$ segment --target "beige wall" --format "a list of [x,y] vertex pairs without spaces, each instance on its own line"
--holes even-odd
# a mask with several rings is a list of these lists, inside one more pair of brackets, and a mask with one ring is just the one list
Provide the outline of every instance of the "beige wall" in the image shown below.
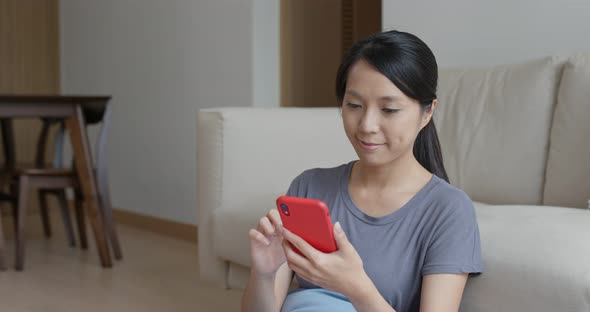
[[253,0],[253,28],[252,32],[253,38],[253,77],[252,81],[253,87],[253,105],[260,107],[276,107],[280,106],[280,48],[279,44],[280,36],[280,19],[279,15],[280,9],[280,0]]
[[[278,45],[278,38],[273,39],[272,30],[266,29],[263,37],[254,36],[254,30],[262,27],[253,20],[258,14],[272,14],[273,10],[261,5],[269,0],[217,0],[197,1],[175,0],[165,1],[61,0],[61,25],[62,89],[68,93],[113,94],[113,126],[109,149],[111,184],[114,206],[134,212],[192,224],[197,223],[196,200],[196,115],[199,108],[230,106],[278,105],[278,93],[272,94],[272,83],[266,94],[262,81],[274,81],[278,86],[278,65],[275,64],[276,74],[257,68],[271,65],[259,63],[272,57],[274,52],[257,48],[253,42],[261,42],[268,46]],[[265,15],[267,27],[272,27],[273,16]],[[268,57],[261,57],[256,54],[265,52]]]
[[383,0],[383,25],[385,29],[400,29],[415,33],[430,45],[442,66],[474,65],[484,65],[519,62],[527,59],[549,55],[566,55],[580,51],[590,51],[590,42],[587,38],[590,27],[590,0],[505,0],[483,1],[461,0],[435,1],[405,1]]

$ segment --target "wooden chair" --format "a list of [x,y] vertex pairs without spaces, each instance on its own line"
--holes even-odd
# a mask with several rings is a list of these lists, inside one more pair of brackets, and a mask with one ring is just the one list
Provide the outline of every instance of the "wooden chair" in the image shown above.
[[[53,170],[52,166],[45,161],[46,148],[48,143],[51,125],[59,120],[42,120],[42,127],[37,142],[35,161],[34,165],[16,164],[15,160],[14,135],[12,129],[12,120],[1,119],[2,131],[2,144],[5,162],[1,171],[2,181],[4,186],[8,185],[10,191],[6,192],[0,192],[0,200],[11,202],[13,209],[12,214],[14,219],[15,237],[16,237],[17,224],[19,223],[18,204],[18,177],[25,172],[31,171],[48,170]],[[71,246],[76,246],[68,210],[67,205],[61,205],[62,216],[66,229],[66,235]],[[40,206],[41,218],[46,238],[51,236],[51,231],[46,202]],[[42,203],[45,200],[40,197]]]
[[[38,193],[39,207],[45,236],[50,237],[52,232],[47,201],[47,195],[52,194],[56,196],[61,209],[62,217],[66,231],[66,236],[71,247],[76,246],[76,241],[73,233],[66,195],[65,188],[70,187],[74,188],[76,192],[80,192],[78,186],[71,183],[66,183],[60,180],[64,179],[55,179],[55,183],[51,183],[50,179],[43,179],[44,174],[61,176],[62,175],[66,176],[76,174],[64,169],[63,162],[63,151],[65,132],[62,120],[58,120],[45,119],[40,133],[36,159],[37,168],[44,168],[42,169],[31,169],[19,172],[18,177],[25,175],[39,175],[40,177],[38,182],[39,186],[47,184],[47,188],[39,188]],[[42,166],[45,162],[46,146],[49,136],[50,128],[55,125],[58,125],[58,131],[54,138],[53,159],[52,165],[48,168]],[[82,208],[78,208],[79,202],[75,200],[76,206],[75,210],[78,221],[78,227],[83,226],[84,220],[79,219],[78,214],[83,213]],[[80,232],[81,247],[86,250],[87,246],[85,232]],[[17,181],[18,185],[17,190],[20,190],[20,182]]]
[[[22,270],[24,266],[24,218],[28,204],[30,190],[39,189],[40,208],[44,219],[49,220],[46,196],[52,194],[57,196],[63,211],[67,211],[67,203],[65,193],[65,188],[73,188],[75,196],[75,210],[81,247],[87,249],[84,212],[82,205],[84,200],[74,168],[65,170],[62,162],[63,140],[65,133],[64,122],[59,122],[60,128],[56,136],[55,161],[52,169],[32,169],[21,172],[19,176],[18,224],[16,234],[16,253],[15,266],[16,270]],[[110,125],[111,105],[107,105],[104,113],[99,116],[90,112],[85,112],[86,124],[94,124],[103,121],[98,135],[96,149],[96,173],[99,201],[102,208],[102,218],[104,222],[107,235],[113,249],[115,259],[122,260],[122,251],[112,215],[112,208],[108,183],[106,152],[107,135]],[[70,218],[63,218],[67,228],[71,228],[71,223],[65,220]]]
[[[63,161],[63,153],[65,133],[65,126],[63,120],[57,119],[45,119],[38,139],[36,159],[36,166],[22,169],[11,168],[14,178],[10,186],[10,193],[1,197],[8,198],[14,205],[16,252],[15,267],[18,271],[24,268],[24,225],[26,213],[29,203],[29,195],[32,189],[37,189],[39,193],[39,204],[45,237],[51,237],[51,229],[49,213],[47,207],[47,195],[55,195],[59,202],[66,230],[66,235],[71,246],[76,246],[65,192],[66,188],[72,188],[74,192],[75,211],[80,244],[83,249],[87,248],[86,228],[83,205],[83,199],[74,165],[69,169],[64,168]],[[84,117],[87,125],[103,122],[97,139],[95,163],[95,167],[99,200],[102,210],[107,236],[112,245],[116,260],[122,259],[122,252],[112,216],[112,208],[108,186],[108,182],[106,158],[106,144],[108,131],[110,127],[110,105],[107,105],[105,111],[84,111]],[[55,137],[53,164],[49,166],[43,166],[50,129],[54,125],[58,126],[58,132]],[[10,151],[11,145],[8,140],[12,137],[11,128],[3,132],[3,137],[5,144],[5,155],[10,153],[14,154],[14,150]]]

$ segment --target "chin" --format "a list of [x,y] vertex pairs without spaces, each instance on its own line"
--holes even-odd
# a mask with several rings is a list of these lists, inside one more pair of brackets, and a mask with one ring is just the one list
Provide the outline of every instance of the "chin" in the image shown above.
[[385,155],[383,153],[373,154],[360,153],[356,152],[359,159],[359,163],[366,167],[381,167],[390,165],[395,162],[399,159],[399,155],[393,155],[389,154]]
[[359,162],[363,164],[363,166],[370,167],[378,167],[391,163],[391,160],[387,160],[382,158],[383,157],[376,157],[373,155],[368,156],[368,157],[365,155],[361,155],[357,154],[358,157],[359,155]]

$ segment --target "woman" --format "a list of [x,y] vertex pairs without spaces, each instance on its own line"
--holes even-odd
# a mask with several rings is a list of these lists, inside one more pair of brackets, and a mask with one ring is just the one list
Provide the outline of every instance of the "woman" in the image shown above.
[[[396,31],[388,31],[371,36],[355,44],[344,58],[337,73],[336,90],[346,134],[360,159],[334,168],[306,170],[292,182],[286,195],[320,199],[328,204],[338,248],[334,253],[324,254],[281,226],[278,210],[274,209],[261,218],[257,228],[250,230],[251,274],[242,302],[242,311],[412,311],[433,312],[458,311],[463,291],[469,274],[481,274],[482,266],[479,232],[472,203],[465,193],[449,184],[432,115],[436,108],[437,66],[435,57],[425,43],[413,35]],[[300,287],[287,295],[293,272]],[[297,254],[287,242],[298,248],[304,256]]]

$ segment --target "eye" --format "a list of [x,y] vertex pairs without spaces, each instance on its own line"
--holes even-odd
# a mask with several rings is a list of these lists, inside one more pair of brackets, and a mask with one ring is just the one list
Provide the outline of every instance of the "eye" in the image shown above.
[[401,110],[399,109],[387,108],[383,108],[382,111],[387,114],[392,114],[397,112]]
[[362,108],[361,107],[361,105],[352,103],[348,103],[346,104],[349,108],[354,109]]

